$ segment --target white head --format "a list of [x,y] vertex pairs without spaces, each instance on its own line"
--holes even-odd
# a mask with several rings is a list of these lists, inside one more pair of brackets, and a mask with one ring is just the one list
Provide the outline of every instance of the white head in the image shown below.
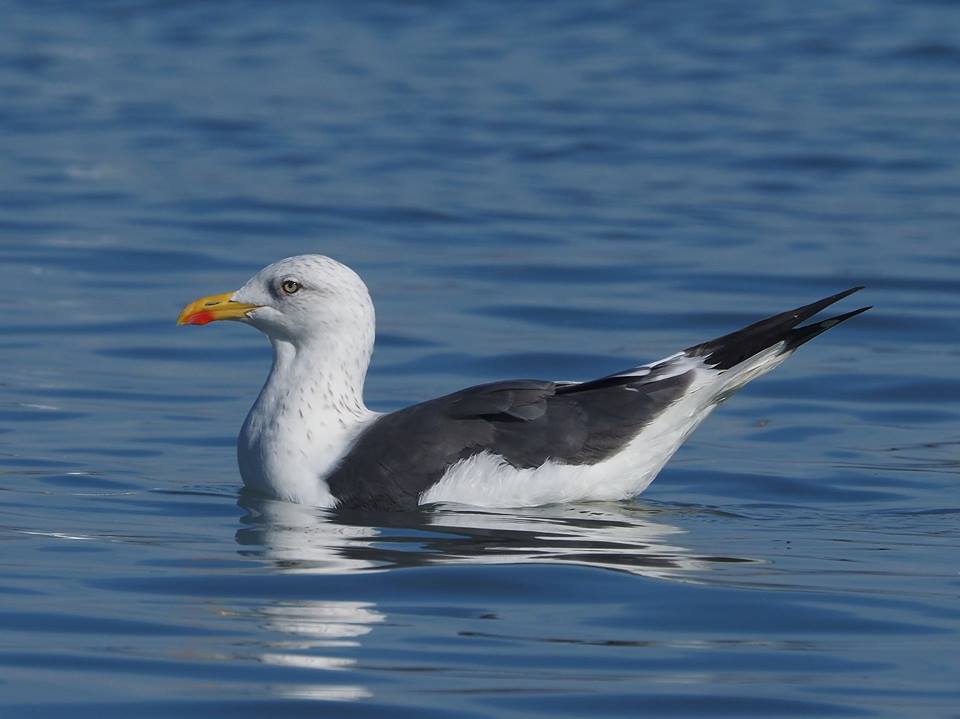
[[319,478],[335,464],[351,437],[374,415],[363,404],[363,388],[374,340],[374,310],[367,288],[352,269],[321,255],[302,255],[281,260],[259,271],[240,290],[199,299],[183,309],[178,324],[205,324],[217,320],[233,320],[252,325],[270,337],[274,352],[271,372],[242,428],[238,444],[238,461],[245,484],[268,494],[325,507],[335,502]]
[[342,264],[323,255],[299,255],[275,262],[261,270],[235,292],[201,298],[185,307],[178,320],[178,324],[205,324],[217,320],[238,320],[254,326],[276,342],[284,342],[299,346],[320,344],[325,345],[348,340],[348,344],[373,345],[374,309],[366,286],[354,271]]

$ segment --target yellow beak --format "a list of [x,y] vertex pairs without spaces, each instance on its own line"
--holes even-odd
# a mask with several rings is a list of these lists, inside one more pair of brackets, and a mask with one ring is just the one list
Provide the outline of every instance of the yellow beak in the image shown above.
[[235,302],[230,299],[234,293],[230,292],[223,294],[205,297],[199,299],[187,305],[180,314],[177,320],[178,325],[190,324],[203,325],[216,320],[237,320],[244,319],[248,312],[258,308],[258,305]]

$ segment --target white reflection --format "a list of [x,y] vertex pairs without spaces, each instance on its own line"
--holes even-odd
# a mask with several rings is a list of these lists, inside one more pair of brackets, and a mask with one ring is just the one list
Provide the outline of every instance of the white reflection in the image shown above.
[[355,660],[346,658],[311,655],[266,653],[260,655],[260,660],[266,664],[282,666],[287,666],[310,669],[333,670],[341,670],[356,664]]
[[327,653],[331,650],[341,650],[358,646],[360,638],[368,634],[374,625],[385,620],[385,616],[368,603],[345,601],[304,600],[273,603],[259,609],[258,613],[263,619],[264,628],[276,633],[288,635],[294,639],[269,642],[257,656],[258,660],[268,665],[317,671],[317,682],[292,685],[274,685],[271,690],[280,697],[324,701],[341,701],[365,699],[371,696],[369,690],[359,685],[339,684],[331,685],[324,681],[326,673],[348,671],[356,665],[356,658]]
[[369,698],[373,695],[363,687],[344,685],[316,685],[314,686],[280,686],[274,687],[274,694],[284,698],[327,701],[349,701]]
[[385,616],[379,612],[369,603],[342,601],[322,601],[309,600],[297,602],[284,602],[261,608],[261,614],[267,617],[266,628],[312,640],[298,642],[299,646],[354,646],[358,643],[354,640],[367,634],[372,630],[372,625],[385,621]]
[[254,499],[241,501],[241,505],[248,511],[248,527],[237,533],[238,544],[252,547],[255,552],[269,559],[277,567],[288,573],[322,574],[327,573],[346,573],[375,566],[372,561],[351,558],[345,550],[356,543],[364,544],[365,540],[371,540],[379,536],[379,530],[371,526],[354,526],[331,521],[328,513],[323,510],[282,501]]

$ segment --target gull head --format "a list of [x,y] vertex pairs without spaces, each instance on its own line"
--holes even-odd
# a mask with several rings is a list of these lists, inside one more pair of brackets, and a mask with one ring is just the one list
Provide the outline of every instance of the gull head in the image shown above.
[[201,298],[187,305],[180,314],[177,323],[203,325],[216,320],[236,320],[252,325],[274,340],[301,344],[339,335],[372,334],[374,319],[373,306],[366,286],[357,274],[345,265],[323,255],[301,255],[284,259],[265,267],[248,280],[239,290]]

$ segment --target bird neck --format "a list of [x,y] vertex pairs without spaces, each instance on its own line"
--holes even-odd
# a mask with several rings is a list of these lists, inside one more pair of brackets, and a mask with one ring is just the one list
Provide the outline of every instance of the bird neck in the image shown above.
[[364,407],[362,396],[364,380],[372,349],[372,330],[369,338],[353,336],[350,340],[328,336],[321,343],[299,342],[273,339],[274,359],[269,377],[243,425],[238,443],[238,461],[245,485],[261,492],[293,501],[321,506],[331,506],[336,502],[321,479],[335,466],[353,439],[375,415]]
[[266,400],[284,406],[289,411],[298,412],[302,418],[314,418],[318,415],[332,415],[346,419],[350,417],[363,417],[369,413],[363,402],[364,383],[372,352],[373,338],[369,337],[328,335],[321,338],[296,343],[280,339],[273,340],[273,365],[263,393]]

